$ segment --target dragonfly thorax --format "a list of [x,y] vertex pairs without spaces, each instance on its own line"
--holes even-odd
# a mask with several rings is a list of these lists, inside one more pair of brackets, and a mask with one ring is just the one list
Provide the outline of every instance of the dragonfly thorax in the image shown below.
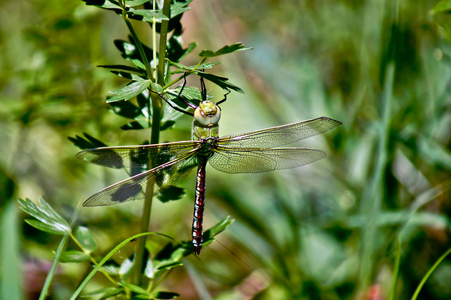
[[216,137],[210,137],[200,140],[202,141],[199,153],[199,156],[203,157],[207,157],[207,158],[211,157],[214,153],[214,149],[218,148],[217,147],[217,144],[219,139]]

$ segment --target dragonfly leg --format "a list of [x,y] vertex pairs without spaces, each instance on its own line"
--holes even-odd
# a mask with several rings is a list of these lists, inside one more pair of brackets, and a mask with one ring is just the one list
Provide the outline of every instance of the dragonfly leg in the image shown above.
[[207,99],[207,93],[205,84],[204,79],[204,78],[200,76],[201,89],[202,101],[206,101]]
[[[175,105],[165,97],[161,94],[156,91],[151,90],[151,92],[155,92],[156,93],[168,104],[174,109],[185,114],[192,116],[194,116],[194,114],[186,111],[180,108]],[[197,107],[191,103],[188,102],[184,100],[181,96],[182,93],[184,88],[186,85],[186,76],[187,72],[185,72],[184,77],[184,83],[177,97],[181,102],[186,104],[194,109],[198,108]]]
[[224,94],[224,99],[221,100],[216,103],[216,105],[218,105],[226,101],[227,99],[227,95],[231,93],[232,92],[228,89],[227,88],[227,92],[228,93]]
[[187,82],[186,77],[188,73],[189,72],[185,72],[183,78],[184,78],[184,82],[180,91],[177,97],[178,97],[179,101],[180,101],[185,104],[189,106],[194,109],[198,108],[193,104],[187,101],[181,97],[183,91],[185,87]]
[[169,105],[174,109],[185,114],[192,116],[194,116],[194,114],[186,111],[172,104],[171,101],[170,101],[161,94],[155,91],[151,91],[155,93],[156,93]]

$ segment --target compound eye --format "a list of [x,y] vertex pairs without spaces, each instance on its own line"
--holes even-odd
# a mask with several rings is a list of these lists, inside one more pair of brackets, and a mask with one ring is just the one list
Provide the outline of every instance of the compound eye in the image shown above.
[[206,100],[208,101],[202,101],[199,106],[195,111],[194,113],[194,117],[197,122],[203,126],[210,127],[217,125],[219,121],[221,113],[219,107],[210,101]]

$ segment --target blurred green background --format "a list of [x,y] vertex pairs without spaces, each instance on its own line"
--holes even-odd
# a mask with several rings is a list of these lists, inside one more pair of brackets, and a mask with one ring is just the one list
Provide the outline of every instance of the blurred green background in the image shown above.
[[[207,168],[206,229],[229,214],[237,220],[215,243],[204,249],[199,259],[187,258],[188,269],[179,268],[164,282],[164,288],[182,294],[181,299],[200,299],[197,289],[208,290],[212,299],[387,299],[394,279],[396,240],[401,238],[401,260],[396,299],[409,299],[422,278],[433,264],[450,246],[449,225],[451,173],[451,78],[450,15],[429,12],[439,1],[376,0],[302,1],[194,0],[183,19],[185,30],[184,43],[199,42],[198,49],[215,49],[240,41],[254,50],[226,55],[221,66],[214,70],[245,90],[246,94],[233,93],[222,106],[221,135],[241,132],[324,116],[342,121],[344,125],[323,135],[304,141],[300,145],[324,150],[329,156],[320,162],[298,169],[253,175],[229,175]],[[113,45],[113,39],[127,39],[126,26],[118,16],[74,0],[0,1],[0,127],[1,299],[36,299],[60,237],[45,234],[25,224],[14,200],[27,197],[35,200],[42,194],[57,211],[69,219],[78,203],[104,187],[126,177],[126,173],[86,164],[73,158],[79,150],[66,138],[86,132],[110,145],[134,145],[149,139],[150,131],[122,131],[118,128],[128,122],[109,112],[105,103],[107,93],[122,86],[125,82],[95,65],[124,63]],[[132,203],[114,207],[83,208],[77,224],[86,224],[93,232],[103,253],[120,241],[138,232],[142,203]],[[183,185],[187,193],[182,200],[164,204],[154,201],[151,229],[170,235],[179,240],[189,239],[194,197],[194,172]],[[67,299],[86,274],[89,265],[65,264],[60,267],[49,299]],[[434,272],[420,294],[420,299],[451,299],[451,259],[446,259]],[[161,142],[190,139],[191,119],[183,117],[172,130],[162,131]],[[120,263],[132,253],[136,246],[132,243],[114,257]],[[138,27],[138,34],[145,41],[151,41],[148,27]],[[149,243],[156,250],[167,241],[162,238],[153,238]],[[210,85],[209,93],[222,100],[222,91]],[[99,275],[93,279],[92,287],[102,286],[106,281]],[[197,64],[198,58],[192,53],[189,61]]]

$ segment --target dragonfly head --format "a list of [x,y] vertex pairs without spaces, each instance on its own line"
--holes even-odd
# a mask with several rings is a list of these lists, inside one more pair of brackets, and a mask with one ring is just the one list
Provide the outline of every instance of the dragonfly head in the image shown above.
[[194,117],[197,122],[201,125],[207,127],[211,127],[216,126],[219,121],[221,116],[221,112],[219,107],[214,103],[208,100],[204,100],[206,101],[202,101],[196,109],[194,113]]

